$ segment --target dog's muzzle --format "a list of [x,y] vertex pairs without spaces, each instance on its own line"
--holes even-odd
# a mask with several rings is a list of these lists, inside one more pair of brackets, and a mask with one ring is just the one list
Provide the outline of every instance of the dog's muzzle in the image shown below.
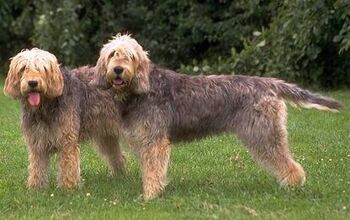
[[119,89],[125,86],[127,82],[124,80],[122,76],[124,71],[124,68],[120,66],[116,66],[113,70],[115,75],[114,79],[112,80],[112,84],[114,88]]

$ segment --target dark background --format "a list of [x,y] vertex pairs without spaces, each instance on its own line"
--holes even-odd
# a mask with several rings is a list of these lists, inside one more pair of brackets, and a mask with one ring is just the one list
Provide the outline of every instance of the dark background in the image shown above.
[[194,1],[186,0],[147,0],[111,1],[65,0],[49,1],[45,0],[23,1],[18,0],[10,1],[1,0],[0,5],[0,69],[3,76],[8,70],[8,59],[24,48],[38,47],[54,53],[63,64],[72,67],[88,64],[95,65],[101,46],[117,32],[131,33],[150,54],[152,61],[189,74],[219,74],[230,73],[277,77],[315,87],[341,88],[350,86],[350,5],[349,0],[310,0],[306,1],[294,0],[285,1],[279,0],[201,0]]

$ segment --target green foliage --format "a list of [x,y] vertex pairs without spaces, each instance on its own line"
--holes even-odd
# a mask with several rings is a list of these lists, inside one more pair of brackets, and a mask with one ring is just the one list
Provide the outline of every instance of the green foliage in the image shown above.
[[80,58],[83,57],[84,47],[86,47],[86,42],[84,42],[84,37],[80,28],[78,17],[76,11],[82,7],[77,0],[70,0],[54,1],[50,3],[45,0],[37,0],[34,4],[36,11],[36,17],[34,21],[34,32],[32,38],[33,45],[37,45],[41,48],[60,55],[60,61],[66,64],[75,64],[69,61],[73,60],[75,63],[81,61]]
[[1,31],[0,38],[0,74],[7,69],[8,63],[8,59],[12,56],[19,52],[21,49],[26,47],[30,42],[29,37],[31,36],[33,27],[33,20],[31,16],[33,12],[33,8],[30,3],[23,1],[17,0],[12,1],[0,1],[0,27]]
[[145,20],[145,27],[140,33],[145,39],[146,48],[150,49],[152,57],[161,62],[173,66],[178,67],[180,63],[186,63],[194,58],[201,59],[212,56],[222,56],[229,55],[227,48],[241,48],[242,44],[241,38],[246,37],[256,28],[267,24],[269,19],[268,4],[264,1],[255,0],[253,1],[212,1],[208,0],[201,3],[183,0],[169,0],[154,4],[156,3],[146,5],[148,13]]
[[333,40],[337,43],[340,42],[340,48],[339,52],[347,51],[350,47],[350,10],[349,12],[350,3],[346,0],[337,0],[334,5],[334,10],[337,11],[338,16],[335,17],[336,20],[338,24],[339,25],[343,24],[338,34],[338,35],[335,36]]
[[[244,39],[244,49],[238,53],[232,49],[231,56],[223,60],[213,61],[211,69],[216,73],[227,72],[227,69],[220,71],[221,66],[225,66],[232,67],[236,73],[277,77],[312,85],[331,87],[350,85],[350,51],[348,50],[350,46],[350,2],[339,0],[335,2],[331,1],[315,0],[303,1],[294,0],[290,1],[284,1],[278,8],[278,13],[273,17],[271,22],[268,27],[262,29],[261,32],[255,31],[252,37]],[[186,72],[194,68],[194,65],[181,69]],[[198,65],[201,66],[206,65],[206,63]]]
[[286,1],[240,0],[236,1],[222,0],[204,0],[198,1],[176,0],[153,1],[145,0],[118,1],[102,0],[67,0],[49,1],[45,0],[23,1],[1,1],[0,6],[0,26],[3,30],[0,36],[0,59],[1,67],[8,66],[8,58],[19,52],[22,48],[39,47],[50,51],[55,54],[62,63],[69,66],[75,66],[95,63],[101,46],[113,35],[119,32],[129,32],[150,52],[151,58],[154,62],[192,74],[237,73],[278,77],[307,84],[332,87],[350,85],[350,3],[346,0],[312,0],[302,1],[296,0]]
[[[179,67],[180,63],[187,63],[195,57],[202,59],[208,56],[219,55],[230,55],[226,48],[242,48],[242,39],[250,34],[254,29],[269,23],[270,14],[268,1],[253,0],[247,1],[229,1],[225,0],[217,1],[207,0],[200,3],[183,0],[151,1],[112,1],[62,0],[56,1],[36,0],[29,4],[25,4],[20,2],[4,3],[4,26],[14,21],[13,29],[5,28],[8,32],[3,37],[7,37],[3,44],[9,40],[11,35],[23,36],[27,40],[19,45],[23,47],[37,46],[55,53],[66,65],[80,65],[86,63],[93,64],[98,56],[98,51],[102,44],[114,34],[121,32],[129,32],[143,44],[145,49],[149,50],[154,61],[172,67]],[[6,56],[16,54],[18,50],[10,50]]]

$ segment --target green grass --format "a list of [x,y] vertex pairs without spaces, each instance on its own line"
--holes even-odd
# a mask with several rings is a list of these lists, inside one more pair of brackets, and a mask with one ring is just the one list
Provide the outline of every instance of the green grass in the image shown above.
[[[347,107],[342,113],[332,113],[309,110],[300,111],[289,107],[289,120],[288,124],[290,145],[295,157],[304,167],[307,173],[307,183],[301,188],[285,190],[279,187],[274,178],[265,173],[250,157],[238,140],[228,135],[223,135],[186,144],[177,144],[173,149],[169,173],[170,182],[162,196],[150,202],[143,202],[139,197],[141,190],[141,179],[137,163],[134,157],[127,149],[128,164],[126,174],[117,178],[110,177],[104,164],[89,145],[82,146],[82,185],[78,190],[64,191],[56,188],[55,158],[52,158],[49,189],[40,191],[29,191],[25,186],[27,171],[27,154],[20,130],[20,112],[19,103],[3,96],[1,91],[0,96],[0,219],[160,219],[246,219],[254,217],[256,219],[350,219],[350,111]],[[350,106],[350,91],[341,91],[327,94],[342,100],[346,106]],[[1,80],[0,87],[2,92],[3,79]]]

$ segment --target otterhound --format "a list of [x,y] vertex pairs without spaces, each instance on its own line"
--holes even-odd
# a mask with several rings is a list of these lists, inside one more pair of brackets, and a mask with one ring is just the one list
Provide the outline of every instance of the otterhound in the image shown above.
[[112,94],[107,91],[100,91],[89,87],[87,83],[92,76],[94,69],[84,68],[78,69],[72,74],[60,67],[54,55],[48,52],[36,48],[23,51],[11,59],[8,75],[5,82],[4,93],[21,101],[22,111],[22,130],[28,147],[29,159],[29,168],[28,187],[33,188],[42,188],[48,185],[49,156],[54,152],[58,152],[58,186],[65,188],[71,188],[77,186],[80,180],[80,165],[78,141],[89,139],[93,140],[100,153],[104,156],[113,174],[117,174],[124,166],[124,157],[118,143],[119,136],[117,121],[112,119],[118,118]]
[[285,100],[301,107],[335,111],[341,108],[341,104],[335,100],[311,93],[296,86],[277,79],[242,76],[236,75],[189,76],[180,74],[170,70],[161,68],[151,63],[147,54],[137,42],[128,35],[117,35],[103,47],[96,65],[98,78],[90,82],[100,87],[114,91],[119,102],[116,106],[120,113],[120,122],[121,129],[133,150],[141,162],[144,198],[148,200],[153,198],[163,190],[166,184],[166,174],[171,150],[170,143],[181,141],[185,141],[226,132],[236,134],[247,147],[253,158],[277,178],[282,186],[294,186],[303,184],[305,180],[305,174],[301,165],[294,160],[288,148],[286,122],[287,115]]

